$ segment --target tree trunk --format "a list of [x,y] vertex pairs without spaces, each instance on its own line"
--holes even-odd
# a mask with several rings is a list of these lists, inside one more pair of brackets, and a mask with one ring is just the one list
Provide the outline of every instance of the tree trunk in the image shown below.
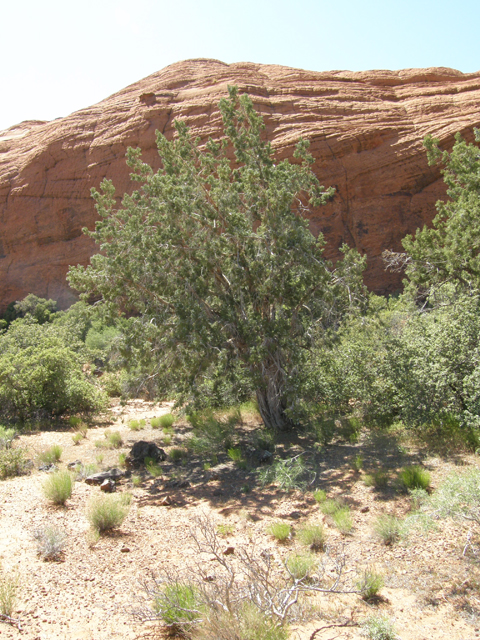
[[293,428],[293,423],[285,414],[285,408],[282,396],[278,392],[270,383],[266,389],[257,389],[256,396],[259,409],[261,416],[266,428],[275,431],[286,431]]

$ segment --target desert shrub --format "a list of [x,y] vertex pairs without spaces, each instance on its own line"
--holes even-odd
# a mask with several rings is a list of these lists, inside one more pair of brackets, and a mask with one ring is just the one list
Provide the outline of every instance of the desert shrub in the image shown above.
[[156,428],[169,429],[174,425],[175,417],[170,413],[161,416],[152,418],[150,422],[152,427],[152,428]]
[[322,550],[325,546],[326,540],[326,532],[324,526],[321,524],[307,524],[299,529],[297,535],[302,544],[310,547],[314,551]]
[[313,496],[316,502],[320,504],[326,501],[327,497],[327,495],[325,491],[319,489],[314,492]]
[[8,331],[0,336],[0,406],[7,417],[24,420],[44,413],[50,415],[58,415],[68,412],[80,412],[101,409],[105,404],[105,395],[83,373],[82,366],[86,358],[81,355],[82,345],[60,327],[52,324],[40,325],[28,318],[12,322]]
[[285,567],[294,580],[303,580],[310,577],[316,568],[316,560],[314,555],[310,553],[304,553],[300,554],[294,554],[288,557],[285,563]]
[[65,548],[67,537],[66,533],[57,527],[53,526],[48,526],[35,530],[34,535],[37,545],[37,552],[45,561],[57,560],[60,558]]
[[72,435],[72,440],[74,444],[74,445],[78,445],[82,441],[83,437],[81,433],[78,432]]
[[137,488],[141,486],[142,482],[142,478],[140,476],[136,475],[135,475],[133,476],[132,477],[132,485]]
[[357,454],[353,460],[352,462],[352,466],[355,471],[359,472],[363,467],[364,460],[362,455],[361,454]]
[[270,484],[274,484],[284,491],[289,491],[297,489],[304,490],[306,485],[306,477],[308,473],[302,458],[298,456],[293,458],[281,459],[276,460],[269,466],[258,471],[258,476],[260,483],[264,486]]
[[127,516],[129,512],[129,505],[123,504],[121,499],[117,496],[113,495],[104,495],[93,498],[89,505],[87,515],[89,521],[93,529],[101,533],[120,527]]
[[17,434],[16,430],[13,428],[7,428],[0,425],[0,449],[10,448],[12,442]]
[[99,381],[102,388],[109,398],[121,397],[124,393],[127,382],[127,376],[126,372],[122,370],[123,371],[106,371],[101,377]]
[[57,505],[65,505],[66,500],[70,498],[73,490],[74,480],[71,474],[67,471],[56,471],[48,476],[43,482],[42,487],[43,492],[46,498]]
[[338,511],[344,507],[344,503],[340,500],[336,499],[327,499],[320,503],[320,508],[322,512],[326,515],[330,515],[331,516]]
[[205,612],[199,628],[193,631],[192,636],[195,640],[237,640],[288,640],[288,630],[286,626],[277,623],[251,603],[244,603],[234,612],[226,612],[217,608],[210,608]]
[[389,479],[389,475],[387,471],[380,469],[368,474],[363,475],[363,481],[367,487],[373,487],[379,489],[385,488],[388,484]]
[[119,453],[118,459],[118,463],[120,467],[125,467],[126,463],[126,453]]
[[346,506],[343,506],[332,514],[332,519],[335,525],[340,532],[345,535],[350,533],[353,527],[353,522],[350,510],[350,508]]
[[144,462],[145,464],[146,470],[155,478],[161,476],[163,472],[161,467],[153,460],[149,458],[145,458]]
[[419,466],[409,466],[401,470],[399,474],[399,479],[402,487],[407,490],[418,489],[422,489],[426,490],[430,485],[430,473],[425,469]]
[[[170,435],[165,435],[163,439],[164,444],[166,445],[170,445],[172,441],[172,436]],[[189,443],[190,444],[191,440]]]
[[368,600],[377,595],[380,590],[384,585],[384,578],[371,567],[367,567],[361,574],[356,584],[357,589],[364,600]]
[[139,420],[133,419],[129,421],[128,425],[131,430],[136,431],[141,429],[142,428]]
[[233,534],[235,529],[233,524],[222,523],[217,526],[217,528],[218,534],[224,537]]
[[279,542],[283,542],[287,540],[290,536],[291,532],[291,527],[289,524],[280,522],[270,524],[267,528],[267,533],[271,535],[276,538]]
[[421,504],[421,509],[431,514],[436,517],[453,517],[472,522],[478,527],[480,527],[480,470],[475,468],[463,473],[456,472],[449,475],[434,493],[430,497],[423,494],[420,500]]
[[163,590],[156,595],[153,605],[154,610],[157,616],[162,619],[167,626],[173,627],[183,631],[187,631],[192,628],[194,624],[200,621],[204,607],[200,599],[199,593],[195,586],[187,583],[177,582],[173,582],[164,586]]
[[83,480],[91,475],[92,475],[98,471],[97,465],[92,463],[85,464],[80,464],[75,467],[76,480]]
[[130,506],[132,502],[133,498],[133,496],[130,492],[126,491],[121,493],[116,496],[119,502],[122,506]]
[[180,463],[180,462],[186,458],[187,454],[186,450],[184,449],[179,448],[175,448],[171,450],[170,450],[168,455],[171,461],[176,464]]
[[5,616],[12,617],[17,601],[20,584],[20,580],[18,575],[8,574],[0,569],[0,614]]
[[48,449],[40,453],[38,457],[40,461],[44,464],[52,464],[59,461],[61,458],[62,452],[62,448],[58,445],[53,445]]
[[371,616],[365,620],[362,624],[363,635],[372,640],[397,640],[398,637],[395,630],[394,624],[386,614],[379,613]]
[[21,448],[10,448],[8,449],[0,450],[0,479],[4,479],[10,477],[14,477],[23,474],[27,470],[28,462],[26,458],[25,451]]
[[188,446],[198,454],[209,453],[228,450],[232,445],[232,433],[236,425],[241,422],[241,414],[237,409],[230,412],[218,412],[214,413],[213,410],[205,410],[201,412],[193,412],[186,417],[193,427],[193,435],[189,441]]
[[402,523],[397,517],[385,514],[380,516],[379,516],[374,525],[374,530],[379,537],[381,538],[386,545],[390,545],[398,541],[401,535],[402,529]]
[[120,432],[112,432],[106,431],[104,435],[105,435],[105,440],[95,441],[95,446],[101,448],[114,449],[118,449],[123,445],[123,441]]

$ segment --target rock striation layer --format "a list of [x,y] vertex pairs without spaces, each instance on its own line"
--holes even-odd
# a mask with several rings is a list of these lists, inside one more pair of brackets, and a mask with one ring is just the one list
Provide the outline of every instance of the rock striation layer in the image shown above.
[[385,248],[400,249],[400,238],[433,219],[435,201],[446,194],[438,168],[429,168],[421,141],[428,132],[439,138],[443,147],[452,147],[454,134],[459,130],[471,141],[473,126],[480,126],[480,73],[468,74],[445,68],[357,72],[340,71],[314,72],[273,65],[247,63],[225,64],[217,60],[197,59],[173,64],[91,107],[50,122],[27,121],[0,133],[0,309],[31,292],[58,300],[64,308],[75,298],[64,280],[69,264],[87,264],[96,246],[81,233],[84,226],[93,228],[96,214],[89,190],[105,177],[113,180],[120,194],[132,188],[124,158],[127,146],[141,146],[144,160],[158,167],[155,143],[155,129],[172,137],[174,119],[183,119],[203,139],[217,136],[220,130],[219,99],[227,94],[227,85],[235,85],[249,93],[266,122],[268,136],[280,158],[290,157],[300,136],[309,139],[315,162],[313,167],[322,184],[337,188],[333,202],[311,212],[310,222],[313,233],[323,232],[327,241],[326,256],[335,260],[344,241],[369,257],[365,283],[379,293],[399,289],[401,276],[385,272],[380,255]]

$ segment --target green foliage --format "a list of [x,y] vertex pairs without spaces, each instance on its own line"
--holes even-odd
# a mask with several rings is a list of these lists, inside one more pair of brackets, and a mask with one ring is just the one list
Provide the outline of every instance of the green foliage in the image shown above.
[[184,631],[188,631],[196,623],[200,621],[204,606],[201,601],[197,588],[189,583],[173,582],[165,585],[163,590],[157,593],[153,606],[156,615],[162,619],[167,626],[176,627]]
[[78,432],[73,435],[72,436],[72,440],[74,444],[74,445],[78,445],[82,440],[83,438],[82,434],[79,432]]
[[430,473],[425,469],[419,466],[409,466],[401,470],[399,474],[399,479],[403,487],[408,490],[415,489],[421,489],[426,490],[430,485]]
[[344,508],[344,504],[341,500],[333,499],[325,499],[320,502],[320,508],[322,512],[326,515],[332,515],[343,508]]
[[52,464],[59,461],[61,458],[62,452],[62,448],[58,445],[52,445],[51,447],[44,451],[40,453],[38,457],[40,461],[44,464]]
[[377,595],[380,590],[384,585],[384,578],[371,567],[367,567],[361,574],[359,579],[356,584],[357,588],[363,599],[367,601]]
[[56,471],[48,476],[43,482],[42,487],[43,492],[46,498],[57,505],[64,505],[66,501],[70,498],[73,490],[74,480],[69,471]]
[[169,451],[168,455],[170,459],[173,463],[177,464],[183,461],[187,456],[187,452],[185,449],[179,448],[174,448]]
[[370,640],[397,640],[398,636],[393,623],[390,619],[387,614],[379,613],[371,616],[364,621],[361,626],[362,626],[364,634]]
[[45,561],[55,561],[60,559],[65,548],[67,539],[67,536],[65,532],[57,527],[53,526],[47,526],[36,530],[34,533],[34,538],[37,544],[37,552]]
[[133,486],[137,488],[141,486],[142,482],[142,478],[139,476],[135,475],[133,476],[132,477],[132,482]]
[[424,493],[421,498],[421,509],[439,517],[454,517],[472,522],[478,527],[480,527],[480,470],[475,468],[462,473],[457,472],[450,474],[438,489],[434,492],[430,498]]
[[310,577],[315,570],[317,565],[315,557],[312,553],[304,553],[300,554],[294,554],[288,557],[285,563],[286,569],[294,580],[303,580]]
[[[188,420],[193,427],[194,435],[188,440],[188,446],[195,452],[201,454],[207,454],[231,448],[232,440],[232,432],[234,428],[241,420],[241,416],[239,412],[234,410],[225,413],[215,412],[207,409],[201,412],[193,412],[188,415]],[[164,430],[169,427],[164,427]]]
[[146,469],[149,473],[151,475],[155,478],[161,476],[163,472],[161,467],[153,460],[149,458],[145,458],[145,465]]
[[378,517],[374,525],[374,529],[377,534],[383,541],[385,545],[391,545],[398,541],[402,532],[402,523],[397,517],[386,514],[383,514]]
[[119,453],[118,459],[118,463],[120,467],[125,467],[126,463],[126,453]]
[[18,575],[9,574],[0,569],[0,615],[11,617],[14,612],[18,598],[18,594],[20,587],[20,580]]
[[0,479],[4,479],[10,477],[14,477],[25,473],[28,467],[28,463],[25,455],[25,451],[21,448],[11,448],[0,450]]
[[320,504],[326,501],[327,497],[327,495],[325,491],[320,489],[314,492],[313,496],[316,502]]
[[7,332],[0,335],[0,409],[6,417],[24,420],[41,414],[58,415],[67,412],[80,412],[101,409],[106,401],[103,394],[83,373],[82,368],[85,358],[82,354],[82,344],[64,328],[51,323],[39,325],[28,314],[25,319],[14,320]]
[[38,297],[33,294],[28,294],[23,300],[16,302],[14,306],[16,318],[23,318],[28,315],[35,319],[39,325],[52,322],[57,311],[57,305],[56,301],[43,299]]
[[175,416],[170,413],[161,416],[152,418],[150,421],[152,428],[157,428],[168,429],[172,427],[175,421]]
[[298,456],[297,457],[284,459],[277,459],[269,466],[262,469],[258,472],[258,476],[260,483],[264,486],[270,484],[276,484],[280,490],[289,491],[297,489],[303,490],[306,484],[305,477],[307,471],[302,458]]
[[142,426],[139,420],[133,419],[129,421],[128,425],[131,430],[134,431],[140,430],[142,427]]
[[195,640],[210,640],[214,638],[220,640],[288,640],[288,630],[286,626],[277,623],[251,603],[245,602],[236,612],[227,612],[217,606],[216,610],[212,608],[205,612],[201,625],[195,631],[193,635]]
[[271,535],[280,542],[285,542],[290,537],[291,533],[291,527],[289,524],[281,522],[276,522],[269,525],[267,529],[267,533]]
[[109,309],[131,314],[126,326],[125,354],[157,384],[157,392],[176,388],[182,399],[204,402],[204,396],[218,397],[227,383],[234,395],[255,391],[263,421],[274,430],[292,426],[302,385],[313,329],[323,319],[331,325],[355,305],[358,291],[363,293],[361,278],[364,262],[356,253],[344,247],[345,258],[333,268],[323,258],[323,239],[312,236],[305,214],[306,205],[318,205],[333,197],[333,189],[323,190],[312,170],[305,140],[298,143],[295,163],[274,160],[272,146],[263,139],[264,126],[249,97],[230,87],[229,97],[219,103],[224,125],[223,143],[195,140],[184,123],[175,121],[176,137],[170,141],[158,132],[157,141],[161,168],[156,172],[141,161],[141,149],[128,150],[128,162],[133,171],[132,178],[142,183],[141,189],[125,195],[119,209],[112,183],[103,181],[101,193],[93,191],[101,221],[90,235],[103,249],[91,259],[91,266],[71,268],[68,281],[85,295],[98,295]]
[[235,525],[222,523],[217,526],[217,530],[219,534],[220,535],[224,537],[233,534],[235,529],[234,526]]
[[102,495],[92,499],[89,505],[87,516],[92,528],[100,533],[106,532],[120,527],[127,516],[129,512],[129,505],[124,504],[120,497],[113,495]]
[[95,446],[102,448],[113,449],[118,449],[123,445],[123,441],[120,432],[113,432],[105,431],[105,440],[95,441]]
[[350,510],[350,507],[344,506],[334,512],[331,517],[334,523],[337,528],[342,534],[346,535],[350,533],[353,527],[353,522]]
[[306,524],[298,530],[298,537],[302,544],[310,547],[314,551],[318,551],[324,549],[327,535],[324,526],[321,524]]
[[366,486],[373,487],[377,489],[385,488],[388,484],[389,480],[389,475],[387,471],[382,469],[379,469],[363,476],[363,481]]
[[361,454],[357,454],[353,460],[352,462],[352,466],[355,471],[359,472],[363,467],[364,459],[362,455]]
[[1,425],[0,426],[0,449],[10,448],[12,443],[15,438],[17,434],[16,430],[13,428],[7,428]]

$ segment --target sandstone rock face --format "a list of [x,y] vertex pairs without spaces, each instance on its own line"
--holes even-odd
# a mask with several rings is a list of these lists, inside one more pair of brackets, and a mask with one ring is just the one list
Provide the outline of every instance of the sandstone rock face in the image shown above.
[[384,271],[380,255],[385,248],[399,250],[401,237],[430,221],[435,213],[434,203],[445,194],[439,170],[428,167],[422,141],[427,132],[439,138],[444,148],[450,148],[457,130],[472,140],[472,127],[480,125],[480,74],[465,74],[445,68],[358,72],[313,72],[278,66],[242,63],[228,65],[218,61],[200,59],[177,63],[148,77],[93,106],[51,122],[27,121],[0,133],[0,309],[31,292],[56,299],[63,308],[75,299],[64,278],[70,264],[87,264],[96,246],[82,234],[82,226],[93,228],[96,214],[89,190],[105,177],[113,180],[120,194],[132,188],[124,158],[127,146],[141,146],[146,161],[158,167],[154,130],[173,136],[173,119],[183,119],[203,139],[217,136],[220,129],[218,102],[227,92],[227,85],[237,84],[241,91],[247,91],[266,120],[267,134],[280,158],[290,157],[299,137],[310,139],[315,171],[323,185],[337,187],[333,202],[310,213],[311,228],[314,233],[323,232],[327,241],[326,256],[336,259],[339,247],[345,242],[368,255],[366,285],[379,292],[398,290],[402,278]]

